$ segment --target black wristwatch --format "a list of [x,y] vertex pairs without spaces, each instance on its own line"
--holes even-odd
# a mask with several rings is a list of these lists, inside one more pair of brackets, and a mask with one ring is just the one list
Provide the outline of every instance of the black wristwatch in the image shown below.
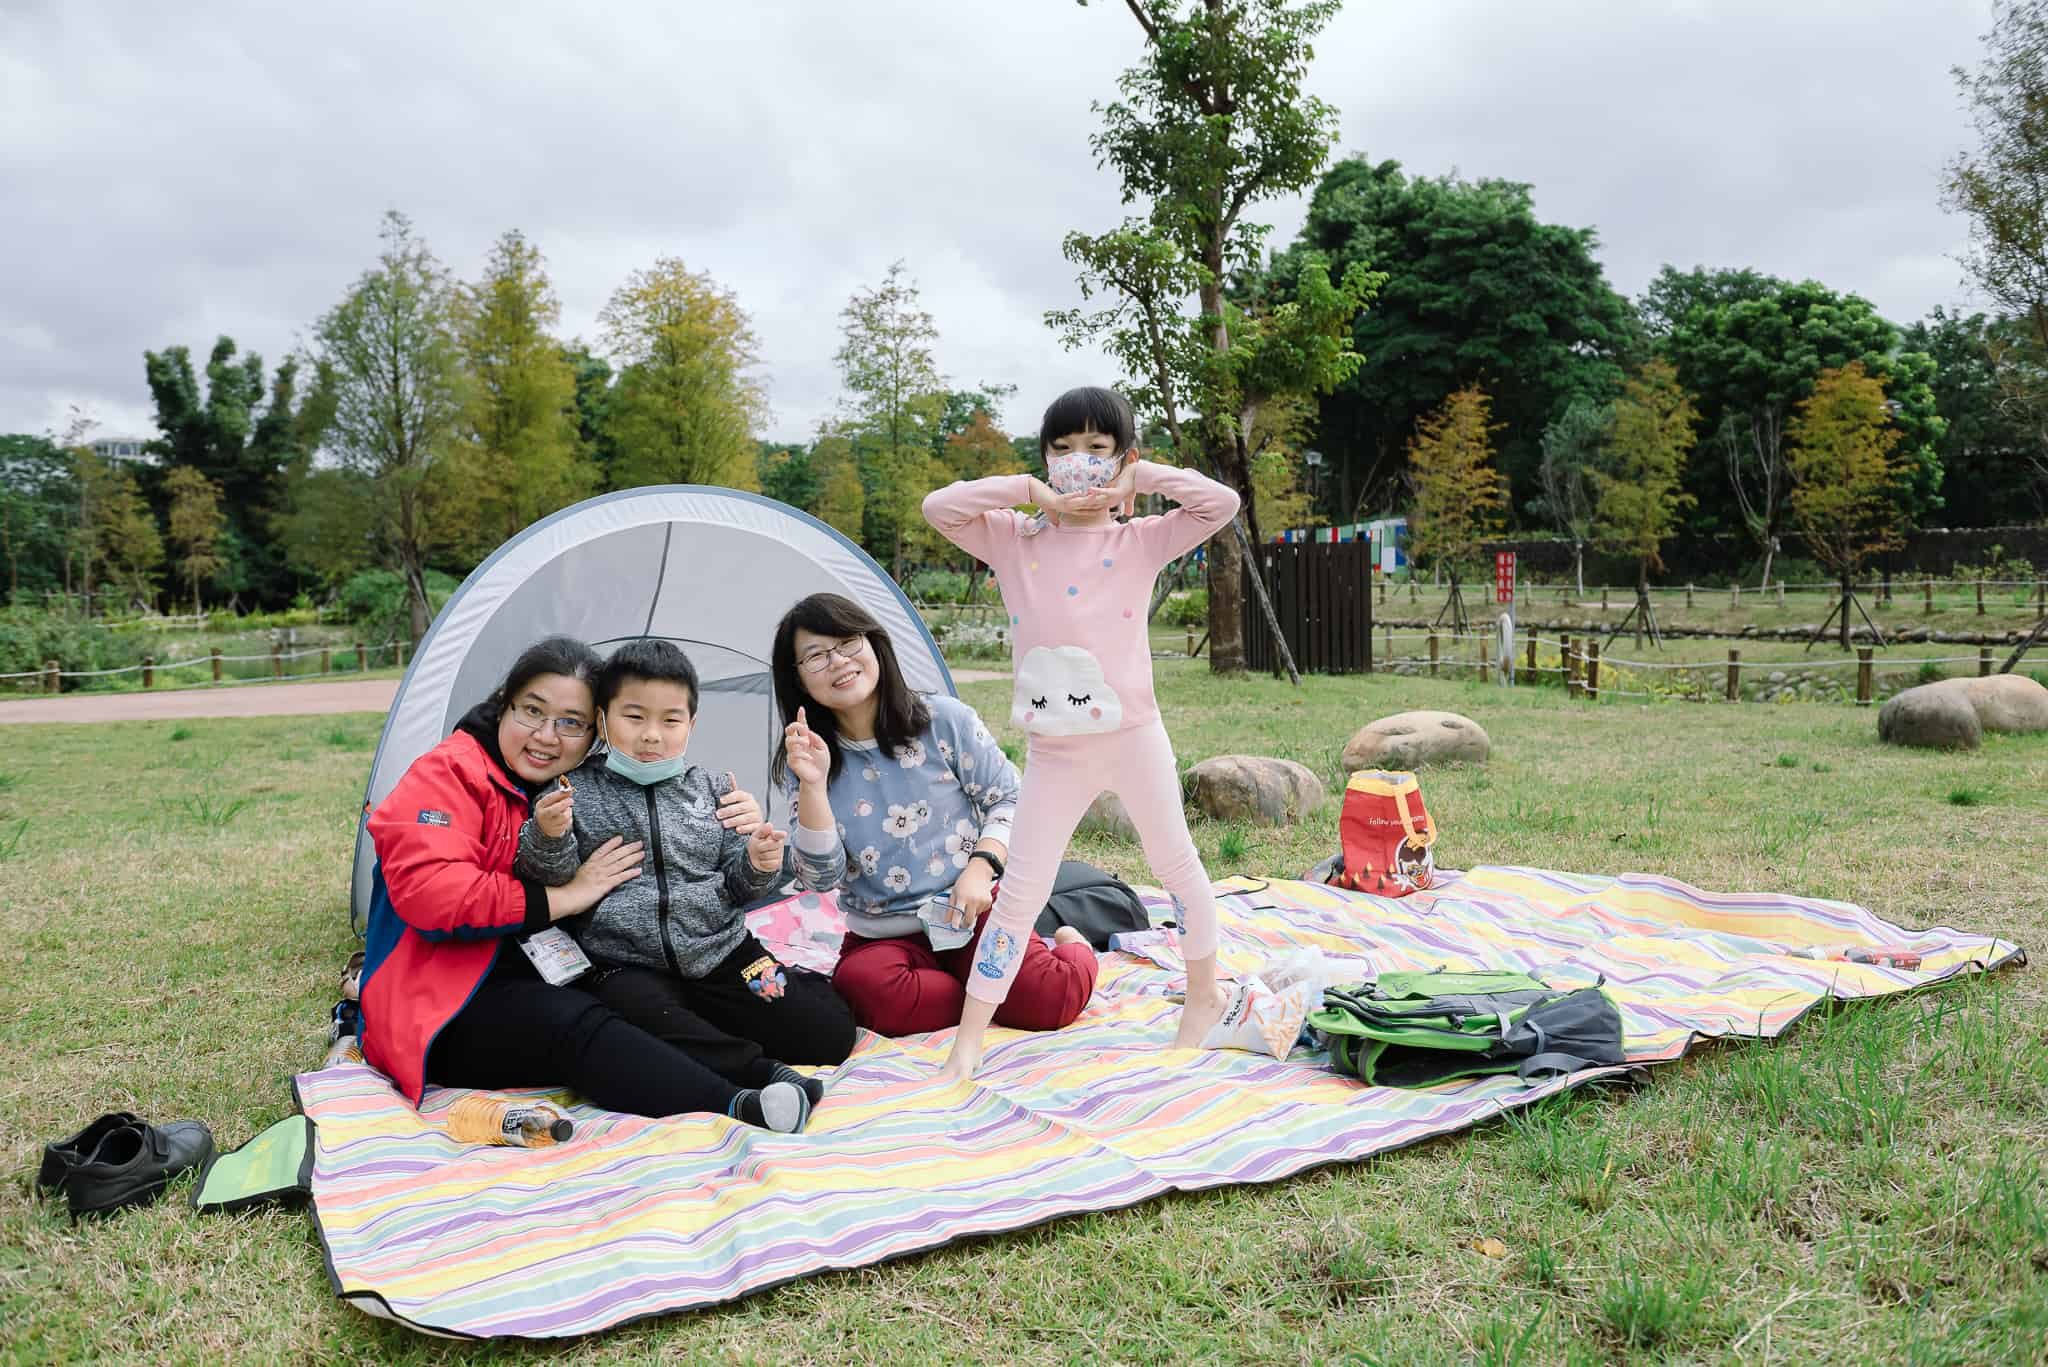
[[1004,873],[1004,863],[993,852],[981,849],[972,850],[968,857],[970,861],[977,858],[986,861],[996,878],[1000,879]]

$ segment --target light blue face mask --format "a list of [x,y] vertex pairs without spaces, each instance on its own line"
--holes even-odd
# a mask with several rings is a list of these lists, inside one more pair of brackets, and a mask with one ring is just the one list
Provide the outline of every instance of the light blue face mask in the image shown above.
[[607,769],[643,787],[679,776],[688,766],[686,753],[654,761],[642,761],[627,754],[615,747],[607,749],[605,762]]

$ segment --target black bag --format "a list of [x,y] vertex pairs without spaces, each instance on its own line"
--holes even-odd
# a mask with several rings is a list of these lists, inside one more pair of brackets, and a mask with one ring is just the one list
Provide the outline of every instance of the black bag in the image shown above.
[[1107,951],[1111,934],[1148,929],[1151,923],[1143,903],[1130,886],[1084,861],[1062,861],[1051,893],[1034,926],[1039,935],[1048,937],[1063,924],[1080,931],[1097,952]]

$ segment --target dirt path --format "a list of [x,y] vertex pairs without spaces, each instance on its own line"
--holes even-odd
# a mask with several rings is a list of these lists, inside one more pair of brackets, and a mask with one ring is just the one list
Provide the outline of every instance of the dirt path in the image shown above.
[[0,723],[62,723],[372,712],[388,712],[400,680],[389,678],[343,682],[231,686],[213,689],[175,690],[110,694],[85,694],[0,701]]
[[[230,686],[216,689],[176,690],[111,694],[88,694],[0,701],[0,723],[68,723],[372,712],[388,712],[400,680],[388,679],[322,683]],[[970,669],[952,671],[956,683],[972,683],[1007,678],[1007,672]]]

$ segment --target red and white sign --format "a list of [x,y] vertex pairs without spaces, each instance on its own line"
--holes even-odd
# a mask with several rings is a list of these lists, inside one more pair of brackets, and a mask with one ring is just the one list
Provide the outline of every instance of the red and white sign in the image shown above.
[[1511,551],[1496,552],[1496,603],[1501,604],[1513,604],[1515,597],[1516,553]]

